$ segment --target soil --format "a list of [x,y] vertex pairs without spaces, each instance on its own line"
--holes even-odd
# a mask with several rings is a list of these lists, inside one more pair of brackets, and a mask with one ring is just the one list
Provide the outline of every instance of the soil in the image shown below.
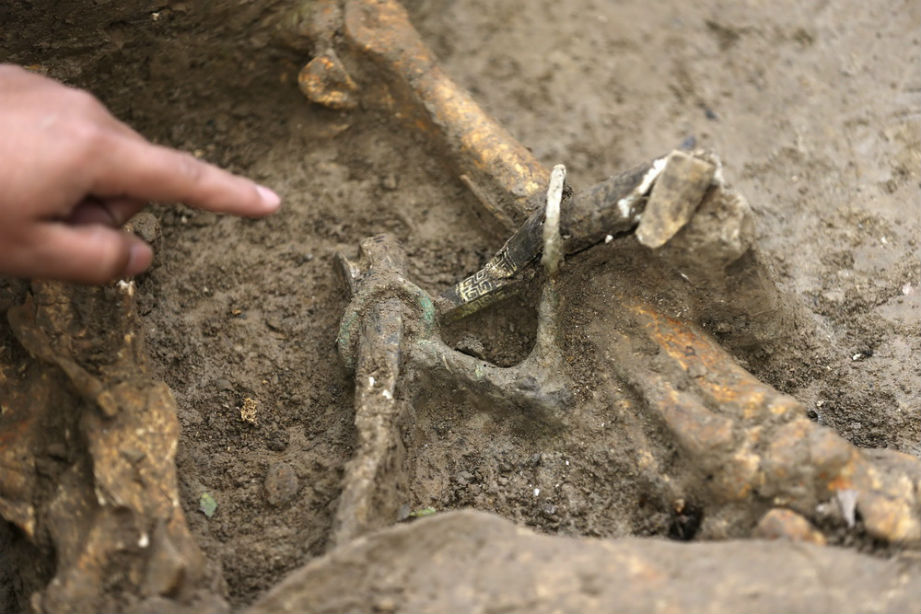
[[[218,589],[234,608],[245,607],[289,572],[327,551],[344,466],[354,452],[353,383],[336,352],[337,324],[349,297],[335,269],[337,253],[353,254],[361,238],[387,231],[407,250],[410,277],[429,292],[439,292],[485,263],[502,241],[478,219],[476,200],[422,138],[397,121],[372,111],[335,112],[309,103],[297,89],[297,73],[310,55],[281,43],[272,28],[286,3],[100,1],[30,2],[15,0],[0,5],[0,61],[20,63],[92,92],[120,118],[154,141],[185,150],[271,186],[285,198],[281,213],[261,221],[222,217],[173,204],[155,206],[136,224],[158,251],[152,270],[137,279],[138,300],[153,368],[176,395],[182,432],[177,460],[182,504],[195,538],[223,580]],[[921,6],[914,2],[660,2],[413,0],[405,3],[415,25],[449,73],[546,165],[564,162],[572,185],[586,186],[677,146],[691,136],[721,156],[726,177],[754,208],[759,244],[783,291],[806,306],[815,337],[736,355],[755,375],[807,404],[813,417],[860,447],[889,448],[921,457],[921,202],[917,196],[921,177]],[[413,479],[403,510],[475,508],[496,513],[541,532],[590,536],[658,535],[691,539],[700,523],[692,507],[666,510],[645,496],[628,443],[620,440],[626,423],[640,421],[606,375],[599,349],[609,304],[605,284],[639,287],[681,316],[681,305],[648,281],[683,284],[623,263],[617,242],[579,255],[566,264],[565,354],[579,401],[572,412],[550,424],[517,411],[483,406],[441,383],[415,392]],[[537,327],[531,300],[500,304],[446,337],[457,346],[475,346],[497,364],[513,364],[526,355]],[[29,581],[0,576],[0,609],[18,609],[28,600]],[[23,295],[22,283],[0,281],[3,310]],[[218,504],[211,517],[198,510],[205,492]],[[4,525],[0,544],[18,544],[22,539]]]

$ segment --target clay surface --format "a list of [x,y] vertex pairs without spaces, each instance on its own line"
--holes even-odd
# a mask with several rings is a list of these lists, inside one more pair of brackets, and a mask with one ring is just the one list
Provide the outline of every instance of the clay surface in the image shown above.
[[[339,612],[346,611],[409,612],[553,612],[568,611],[591,612],[865,612],[916,611],[921,604],[921,595],[904,590],[916,580],[919,569],[918,560],[876,560],[838,549],[786,542],[738,541],[686,545],[657,539],[628,538],[615,541],[542,536],[490,515],[470,511],[449,513],[408,526],[391,529],[357,541],[296,571],[247,612]],[[887,587],[880,583],[881,577],[889,578]],[[732,568],[722,562],[734,560]]]

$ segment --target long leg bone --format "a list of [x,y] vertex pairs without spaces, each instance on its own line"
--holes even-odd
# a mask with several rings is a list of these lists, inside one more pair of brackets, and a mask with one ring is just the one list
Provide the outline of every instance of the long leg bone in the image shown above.
[[[645,408],[666,425],[697,474],[688,489],[706,491],[700,499],[709,502],[705,532],[717,538],[745,534],[757,519],[758,510],[774,506],[790,508],[808,517],[815,517],[819,504],[853,496],[867,532],[875,537],[916,546],[921,539],[921,479],[916,459],[901,454],[876,461],[831,431],[805,418],[805,408],[792,397],[782,394],[745,371],[711,339],[693,327],[657,313],[646,304],[626,304],[633,317],[628,329],[612,335],[613,367],[645,399]],[[637,360],[639,344],[650,342],[660,350],[652,360]]]
[[504,223],[507,231],[512,230],[511,224],[522,224],[528,213],[540,208],[540,200],[529,202],[530,197],[540,194],[549,181],[549,173],[531,154],[480,108],[467,92],[453,83],[437,64],[433,55],[410,23],[404,8],[394,0],[371,1],[360,0],[345,2],[344,15],[345,34],[350,43],[369,56],[389,75],[394,95],[418,121],[418,125],[430,132],[453,152],[462,178],[492,213]]
[[[549,180],[549,173],[528,150],[512,138],[505,129],[483,111],[466,91],[456,85],[438,65],[432,53],[410,23],[404,7],[394,0],[321,0],[316,2],[302,2],[286,20],[282,35],[292,46],[298,46],[297,36],[313,41],[314,57],[301,73],[301,88],[311,101],[336,109],[353,108],[359,96],[364,104],[381,107],[408,120],[448,148],[461,178],[476,195],[489,214],[502,228],[502,235],[510,232],[536,210],[542,210],[542,192]],[[375,88],[383,76],[389,86],[385,93]],[[362,96],[356,90],[362,88],[370,91],[372,95]]]

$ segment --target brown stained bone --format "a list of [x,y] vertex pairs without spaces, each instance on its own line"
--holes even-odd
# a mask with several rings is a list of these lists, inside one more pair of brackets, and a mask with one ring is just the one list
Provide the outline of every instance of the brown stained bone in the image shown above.
[[520,225],[539,203],[529,204],[529,198],[545,189],[549,179],[549,172],[499,124],[485,113],[466,91],[456,85],[438,65],[433,55],[409,21],[406,11],[396,0],[346,0],[344,12],[345,33],[349,43],[369,57],[388,74],[398,110],[417,118],[417,125],[424,128],[450,151],[462,178],[491,212],[506,224],[506,231],[514,230],[508,224]]
[[30,539],[35,539],[37,514],[34,502],[37,493],[36,472],[36,458],[44,446],[42,437],[53,417],[49,415],[53,408],[65,405],[70,396],[58,386],[59,378],[45,369],[32,367],[18,371],[3,363],[0,367],[0,396],[2,400],[0,418],[0,516],[17,526]]
[[[453,162],[460,176],[478,197],[492,220],[490,231],[505,235],[533,222],[532,216],[538,215],[549,173],[532,154],[478,106],[469,94],[448,78],[411,24],[404,8],[395,0],[322,0],[299,5],[283,35],[312,41],[318,63],[327,64],[334,45],[349,68],[336,64],[337,79],[325,79],[309,97],[316,102],[339,100],[344,91],[335,84],[344,80],[352,82],[347,70],[354,72],[358,88],[366,88],[362,101],[390,113],[429,135]],[[722,227],[723,234],[678,237],[675,249],[661,248],[663,263],[690,277],[701,289],[700,295],[717,295],[696,308],[697,319],[715,319],[723,329],[732,331],[733,348],[748,349],[760,343],[781,343],[767,331],[807,329],[808,322],[797,305],[780,295],[762,259],[750,245],[751,214],[746,205],[727,214],[737,216]],[[680,178],[676,183],[655,184],[652,191],[653,212],[643,221],[644,194],[630,200],[626,213],[617,206],[650,169],[650,163],[644,163],[574,195],[563,209],[563,233],[568,253],[580,251],[641,224],[638,237],[648,237],[651,246],[661,246],[688,222],[711,178],[711,164],[697,156],[675,151],[667,159],[671,177]],[[737,194],[719,185],[712,188],[708,201],[710,210],[733,202]],[[499,266],[493,285],[503,294],[506,267]],[[376,87],[382,70],[390,87],[383,91]],[[734,223],[740,230],[738,237],[724,234]],[[780,320],[793,320],[794,326],[773,326]],[[720,267],[715,264],[724,251],[728,256]],[[456,297],[462,297],[463,280],[455,290]],[[693,267],[685,258],[699,253]],[[335,37],[340,29],[346,34],[344,42]],[[747,242],[741,251],[732,252],[738,243]],[[747,297],[743,305],[731,295]],[[477,300],[477,309],[491,301]],[[707,307],[718,305],[716,313]]]
[[246,612],[482,612],[864,612],[919,611],[921,595],[916,589],[921,567],[916,559],[889,561],[865,557],[849,550],[783,541],[734,541],[685,544],[654,539],[627,538],[614,541],[540,535],[491,515],[468,511],[441,514],[406,526],[390,528],[328,554],[295,571]]
[[815,517],[819,504],[852,495],[867,532],[874,537],[915,547],[921,544],[921,461],[903,454],[896,462],[870,457],[828,429],[806,419],[803,405],[760,381],[743,369],[714,341],[696,328],[659,314],[646,304],[627,304],[633,316],[628,330],[608,335],[615,358],[614,369],[640,394],[646,409],[667,427],[695,473],[684,486],[688,491],[702,491],[710,508],[705,514],[703,535],[718,538],[746,535],[759,508],[777,505],[787,507],[807,517]]
[[[777,347],[793,336],[792,330],[801,336],[812,329],[800,306],[780,294],[765,263],[751,243],[751,214],[743,199],[717,181],[704,201],[706,213],[693,215],[710,183],[717,160],[677,151],[668,156],[666,177],[678,180],[653,184],[649,217],[642,216],[646,195],[624,198],[651,168],[647,162],[574,195],[562,212],[567,253],[578,252],[639,225],[637,237],[651,247],[659,247],[663,264],[690,278],[700,289],[699,296],[713,296],[695,305],[695,319],[712,321],[729,333],[727,340],[735,349],[750,349],[761,344]],[[336,47],[366,95],[361,98],[369,105],[380,107],[430,136],[442,149],[488,212],[494,233],[507,234],[531,223],[540,210],[542,195],[550,174],[533,155],[490,117],[444,73],[396,0],[352,0],[342,3],[324,0],[302,5],[295,13],[297,26],[286,30],[313,41],[318,62],[326,66],[340,28],[347,36]],[[721,220],[718,232],[676,233],[694,219],[712,215],[736,217]],[[516,290],[504,287],[523,263],[515,262],[510,275],[500,261],[491,284],[499,298]],[[328,80],[308,97],[317,102],[338,100],[343,90],[336,85],[343,77]],[[390,88],[382,91],[373,85],[379,81],[382,68]],[[475,296],[473,308],[481,308],[492,301]],[[454,307],[461,316],[469,313],[461,299]],[[463,280],[454,291],[455,298],[464,296]],[[792,331],[790,337],[778,338],[776,330]],[[733,226],[739,230],[735,237],[726,234]]]
[[[303,73],[305,92],[310,100],[335,109],[352,107],[352,88],[341,84],[353,81],[365,90],[360,98],[363,104],[378,108],[409,121],[414,128],[423,130],[447,148],[461,178],[476,195],[492,219],[497,220],[505,233],[514,231],[540,203],[529,200],[546,188],[550,173],[501,126],[481,109],[467,92],[455,84],[438,65],[434,56],[411,24],[404,8],[396,0],[346,0],[342,3],[322,0],[318,2],[301,2],[281,25],[281,38],[294,47],[303,46],[303,40],[309,40],[322,66],[314,65]],[[337,55],[343,60],[344,70],[327,71],[328,59]],[[383,77],[389,86],[383,91],[377,87]],[[339,31],[344,33],[344,41],[336,38]]]
[[299,72],[298,83],[301,90],[311,101],[338,110],[347,110],[354,109],[357,105],[356,93],[358,87],[346,71],[341,61],[332,49],[315,57]]
[[[146,599],[167,600],[177,607],[195,601],[195,589],[205,576],[204,560],[189,532],[179,502],[174,462],[179,430],[174,399],[166,385],[151,375],[144,353],[130,284],[120,289],[80,289],[62,284],[36,282],[26,303],[9,311],[10,326],[23,347],[37,360],[26,367],[33,385],[11,399],[16,421],[0,420],[0,440],[7,442],[11,436],[24,436],[32,456],[21,456],[21,465],[9,467],[19,491],[12,491],[5,476],[0,499],[31,508],[31,521],[10,513],[8,504],[0,509],[40,543],[50,542],[57,556],[57,572],[49,585],[32,599],[36,611],[86,611],[115,610],[138,606]],[[88,329],[83,322],[106,322],[106,330]],[[5,443],[0,449],[4,464],[11,464]],[[39,495],[50,486],[51,499]],[[25,413],[31,417],[24,427],[21,418]],[[224,607],[213,601],[204,607]]]

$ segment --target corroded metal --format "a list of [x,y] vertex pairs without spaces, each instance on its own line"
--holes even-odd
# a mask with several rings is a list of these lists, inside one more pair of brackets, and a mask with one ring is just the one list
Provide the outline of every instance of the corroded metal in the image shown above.
[[405,256],[393,237],[384,234],[362,241],[357,262],[340,256],[341,269],[353,297],[342,318],[337,341],[343,362],[356,372],[355,422],[358,433],[358,451],[346,467],[342,494],[334,524],[334,543],[343,544],[395,520],[401,490],[405,491],[405,453],[399,427],[407,421],[407,401],[396,385],[401,374],[411,380],[419,372],[447,379],[499,404],[511,404],[542,412],[554,412],[565,408],[571,399],[568,379],[563,375],[557,324],[560,300],[554,277],[562,259],[559,229],[559,209],[562,186],[562,171],[548,201],[557,211],[546,226],[542,251],[550,255],[544,264],[547,275],[540,300],[537,339],[531,354],[519,365],[503,368],[450,348],[441,340],[433,302],[427,293],[405,278]]
[[362,241],[359,263],[343,261],[344,271],[356,295],[365,296],[371,291],[375,301],[364,308],[349,310],[343,318],[339,339],[341,351],[345,356],[353,350],[352,343],[357,345],[357,356],[351,360],[355,368],[355,423],[358,435],[358,450],[347,466],[334,529],[333,541],[342,545],[371,529],[387,525],[397,514],[392,502],[397,498],[387,491],[397,487],[393,482],[403,474],[401,464],[404,456],[398,430],[406,405],[397,395],[396,387],[400,372],[404,331],[403,320],[403,307],[399,296],[389,296],[373,291],[378,288],[388,289],[390,280],[401,279],[405,274],[405,256],[390,236],[382,235]]
[[[655,198],[656,236],[675,232],[685,225],[707,190],[724,191],[725,187],[714,179],[713,155],[706,152],[688,153],[676,151],[666,157],[658,158],[613,176],[585,191],[575,194],[567,190],[560,221],[563,249],[568,254],[577,253],[597,244],[629,233],[644,223],[647,200]],[[522,225],[483,268],[454,285],[439,298],[439,309],[443,316],[450,320],[464,317],[515,292],[522,283],[533,278],[533,271],[530,267],[542,254],[544,216],[542,211],[537,211]],[[669,209],[680,208],[683,220],[669,215]],[[675,199],[681,200],[681,205],[673,203]]]

